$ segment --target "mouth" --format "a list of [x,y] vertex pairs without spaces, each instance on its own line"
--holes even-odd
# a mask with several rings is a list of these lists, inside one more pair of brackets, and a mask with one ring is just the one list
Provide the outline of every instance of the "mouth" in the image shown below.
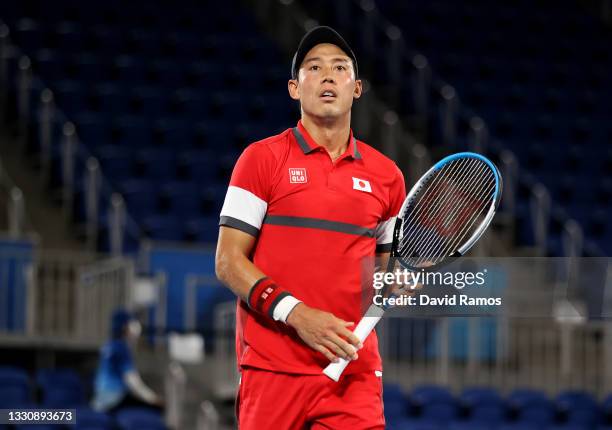
[[332,90],[328,89],[326,89],[321,92],[319,97],[324,100],[335,100],[337,96],[336,92]]

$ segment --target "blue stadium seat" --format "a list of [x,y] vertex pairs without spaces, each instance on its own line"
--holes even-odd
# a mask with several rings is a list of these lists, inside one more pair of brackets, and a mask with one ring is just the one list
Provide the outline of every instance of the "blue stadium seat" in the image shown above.
[[424,385],[415,388],[410,393],[409,398],[412,403],[419,406],[425,406],[434,403],[449,403],[454,404],[455,400],[451,393],[444,387],[432,385]]
[[120,86],[108,82],[104,82],[94,86],[90,96],[90,109],[97,112],[112,112],[116,114],[120,114],[129,112],[129,104],[126,95]]
[[383,398],[385,418],[389,422],[395,422],[403,419],[409,417],[409,406],[408,399],[401,386],[397,384],[385,383],[383,386]]
[[3,408],[24,408],[32,406],[32,398],[29,378],[26,372],[21,369],[13,367],[2,366],[0,369],[0,403]]
[[469,387],[464,389],[459,400],[465,407],[470,408],[487,405],[497,406],[503,404],[503,401],[495,388],[483,387]]
[[201,207],[201,203],[199,199],[198,184],[191,182],[182,182],[170,181],[165,183],[160,191],[161,193],[161,209],[174,214],[186,216],[189,214],[199,214]]
[[116,146],[107,145],[99,148],[96,155],[101,166],[103,173],[108,175],[109,178],[115,182],[122,181],[128,178],[133,173],[133,161],[132,154],[128,151]]
[[555,402],[558,409],[564,411],[569,411],[572,409],[588,409],[597,410],[598,408],[597,402],[592,395],[586,392],[582,391],[571,390],[562,392],[556,397]]
[[44,82],[50,85],[54,85],[58,81],[67,79],[63,64],[62,63],[60,55],[55,51],[48,49],[38,49],[34,54],[32,59],[34,72],[40,75]]
[[115,416],[118,427],[119,430],[165,430],[166,428],[159,414],[149,409],[143,408],[126,408],[117,412]]
[[95,411],[89,408],[80,408],[76,410],[77,422],[75,428],[77,430],[114,430],[114,421],[109,415]]
[[141,114],[153,118],[158,117],[166,112],[166,98],[163,91],[153,86],[140,86],[135,88],[131,91],[130,102],[130,111],[135,114]]
[[151,127],[148,120],[145,117],[135,116],[123,116],[116,119],[113,124],[111,130],[113,134],[113,140],[130,148],[143,148],[152,144],[152,136]]
[[155,183],[147,180],[139,179],[130,179],[122,182],[119,186],[121,194],[126,202],[128,210],[132,214],[139,219],[143,218],[145,216],[156,212],[158,208],[157,188]]
[[85,87],[81,82],[73,80],[63,80],[53,84],[53,89],[56,101],[56,104],[67,110],[74,112],[81,112],[86,110],[86,100]]
[[212,243],[218,239],[219,225],[219,218],[216,214],[211,216],[201,216],[188,219],[184,225],[182,238],[191,242]]
[[42,392],[42,406],[49,408],[74,408],[85,404],[85,388],[83,382],[78,374],[73,369],[60,369],[52,370],[48,369],[38,370],[36,377],[36,381]]
[[120,55],[114,59],[111,71],[111,78],[115,81],[121,81],[136,84],[141,84],[147,77],[145,68],[142,62],[138,58],[126,55]]
[[182,239],[181,235],[183,230],[182,221],[183,220],[173,215],[152,215],[147,217],[143,221],[143,225],[145,230],[145,234],[152,239],[163,241],[174,241]]
[[548,404],[549,401],[545,394],[541,390],[528,389],[516,389],[511,392],[507,398],[510,407],[517,409],[520,409],[526,406],[536,404]]

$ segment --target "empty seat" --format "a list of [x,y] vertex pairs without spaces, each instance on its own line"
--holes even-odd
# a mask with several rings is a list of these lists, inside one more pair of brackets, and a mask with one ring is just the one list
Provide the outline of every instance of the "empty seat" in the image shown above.
[[76,409],[76,417],[77,417],[75,429],[78,430],[114,430],[114,420],[108,415],[85,407]]
[[176,241],[182,239],[183,228],[182,223],[183,223],[182,219],[174,215],[153,215],[145,218],[143,222],[144,231],[146,236],[154,240],[169,241]]
[[0,403],[3,408],[26,408],[31,406],[32,402],[30,383],[28,375],[24,370],[14,367],[0,366]]
[[47,408],[74,408],[85,404],[85,389],[82,381],[79,375],[73,369],[56,369],[54,370],[44,369],[37,373],[36,380],[42,392],[42,405]]
[[182,238],[190,242],[213,243],[217,241],[219,229],[219,217],[216,215],[205,217],[200,217],[188,219],[184,226]]
[[172,181],[164,184],[160,192],[160,210],[187,217],[190,215],[198,215],[202,206],[199,198],[198,187],[196,183],[190,182],[178,182]]
[[173,151],[170,149],[145,149],[137,152],[135,156],[135,173],[142,177],[146,177],[152,180],[159,181],[174,179],[177,171],[176,164],[176,160]]
[[128,211],[135,216],[137,221],[142,221],[142,218],[158,210],[158,205],[156,183],[152,181],[132,179],[123,181],[119,186],[120,192],[126,202]]
[[116,420],[119,430],[165,430],[166,428],[159,414],[149,409],[143,408],[126,408],[116,412]]

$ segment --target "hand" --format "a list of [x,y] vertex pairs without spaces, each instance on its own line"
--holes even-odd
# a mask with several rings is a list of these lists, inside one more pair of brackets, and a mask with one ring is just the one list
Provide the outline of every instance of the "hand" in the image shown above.
[[338,362],[338,357],[350,360],[354,360],[358,358],[356,350],[363,346],[359,340],[349,328],[355,323],[345,321],[336,317],[331,313],[308,307],[303,302],[296,305],[287,318],[287,324],[295,329],[302,340],[311,348],[321,353],[332,362]]
[[165,402],[162,396],[160,395],[156,395],[156,396],[152,403],[154,406],[161,407],[163,408],[165,403]]

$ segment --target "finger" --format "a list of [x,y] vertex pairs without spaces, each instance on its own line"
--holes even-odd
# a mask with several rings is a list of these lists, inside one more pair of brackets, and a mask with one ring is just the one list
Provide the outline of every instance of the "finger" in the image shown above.
[[334,342],[337,347],[341,348],[343,354],[345,359],[350,359],[354,360],[358,358],[356,348],[352,345],[339,336],[335,334],[329,337],[331,341]]
[[315,349],[324,355],[330,362],[334,362],[335,363],[339,361],[337,357],[325,347],[321,345],[318,345]]
[[345,328],[344,328],[340,330],[339,334],[343,336],[348,342],[358,349],[362,349],[363,345],[359,338],[351,331]]
[[342,320],[340,320],[341,324],[344,326],[352,326],[356,323],[353,322],[350,322]]
[[325,347],[333,352],[336,356],[344,359],[349,360],[351,359],[351,354],[347,354],[347,352],[343,349],[335,342],[330,338],[331,339],[325,339],[321,342]]

